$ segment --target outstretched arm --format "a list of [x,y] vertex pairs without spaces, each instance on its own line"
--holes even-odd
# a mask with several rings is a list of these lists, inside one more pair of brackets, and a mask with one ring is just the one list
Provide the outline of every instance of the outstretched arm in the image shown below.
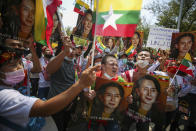
[[83,89],[88,87],[94,83],[96,78],[96,74],[95,73],[96,69],[100,68],[100,65],[98,65],[93,67],[92,67],[85,70],[82,74],[80,79],[73,85],[67,90],[60,94],[46,101],[38,100],[36,101],[31,109],[30,113],[30,117],[43,116],[48,116],[53,114],[61,110],[67,106],[82,90]]

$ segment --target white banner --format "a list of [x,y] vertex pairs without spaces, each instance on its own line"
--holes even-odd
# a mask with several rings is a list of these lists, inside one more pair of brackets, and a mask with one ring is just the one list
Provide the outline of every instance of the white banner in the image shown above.
[[148,39],[146,47],[151,47],[157,49],[161,48],[163,50],[170,49],[171,41],[172,37],[172,33],[176,33],[180,31],[177,29],[164,28],[160,27],[151,27],[149,32]]

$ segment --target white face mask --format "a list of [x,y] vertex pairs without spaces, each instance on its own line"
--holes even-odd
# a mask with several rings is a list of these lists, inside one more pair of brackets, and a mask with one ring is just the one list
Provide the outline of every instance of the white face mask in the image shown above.
[[96,65],[100,65],[102,63],[100,62],[96,62],[95,65],[96,67]]
[[24,69],[19,69],[19,70],[12,72],[3,73],[5,74],[5,79],[2,79],[3,83],[5,83],[5,84],[13,86],[19,83],[24,80],[25,76]]
[[115,77],[112,77],[106,73],[104,73],[104,76],[108,78],[110,80]]
[[144,68],[149,65],[149,60],[141,60],[137,61],[136,66],[137,64],[140,68]]

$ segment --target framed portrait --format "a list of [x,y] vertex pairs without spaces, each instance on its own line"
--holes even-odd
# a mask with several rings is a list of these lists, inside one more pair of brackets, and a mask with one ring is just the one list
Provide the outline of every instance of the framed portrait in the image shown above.
[[154,124],[153,125],[162,129],[165,121],[164,118],[167,94],[166,93],[166,89],[169,85],[169,78],[164,76],[148,75],[146,75],[141,77],[135,81],[132,89],[132,93],[133,100],[132,104],[129,104],[128,107],[125,118],[124,118],[122,127],[125,129],[131,129],[135,122],[136,126],[137,124],[141,125],[141,128],[148,128],[150,124]]
[[176,60],[177,60],[181,61],[184,57],[187,54],[185,53],[189,53],[192,57],[196,57],[196,32],[183,32],[179,33],[173,33],[172,36],[172,40],[170,49],[170,55],[171,53],[170,57]]
[[[29,39],[33,39],[35,42],[43,45],[47,45],[46,42],[46,23],[44,11],[43,6],[43,1],[29,0],[8,0],[4,1],[1,1],[0,4],[0,37],[2,42],[6,39],[11,39],[18,40],[23,42],[23,47],[28,49]],[[58,43],[61,41],[60,36],[60,19],[56,11],[53,16],[53,27],[49,28],[51,33],[49,33],[50,39],[50,43]]]
[[144,32],[142,31],[138,31],[140,30],[136,31],[135,31],[134,35],[131,37],[129,37],[123,38],[124,43],[124,47],[127,49],[133,44],[138,52],[142,47],[143,45]]
[[35,0],[19,0],[11,1],[13,0],[8,0],[6,1],[2,1],[0,7],[0,24],[0,36],[2,41],[4,41],[6,39],[13,39],[22,41],[26,41],[28,38],[33,37],[34,30],[35,16]]
[[91,111],[90,116],[91,119],[100,120],[107,120],[111,121],[120,120],[123,113],[123,111],[125,111],[128,105],[127,101],[126,100],[127,96],[131,94],[133,83],[121,83],[114,81],[105,79],[98,77],[97,77],[95,86],[96,96],[93,102]]
[[92,29],[93,21],[93,15],[92,10],[88,9],[85,13],[84,15],[79,14],[78,17],[77,23],[75,29],[74,27],[73,35],[77,37],[79,37],[83,39],[90,40],[88,41],[93,41]]

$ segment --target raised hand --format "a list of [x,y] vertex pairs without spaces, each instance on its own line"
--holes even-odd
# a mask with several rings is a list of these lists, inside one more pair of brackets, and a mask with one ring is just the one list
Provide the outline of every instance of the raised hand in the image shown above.
[[64,51],[67,57],[72,51],[72,43],[69,36],[65,36],[62,32],[61,34],[61,38],[63,43],[64,49]]
[[85,88],[90,87],[94,83],[96,79],[96,75],[95,71],[100,68],[101,65],[95,65],[97,66],[90,67],[83,71],[79,80],[79,84],[83,87]]

